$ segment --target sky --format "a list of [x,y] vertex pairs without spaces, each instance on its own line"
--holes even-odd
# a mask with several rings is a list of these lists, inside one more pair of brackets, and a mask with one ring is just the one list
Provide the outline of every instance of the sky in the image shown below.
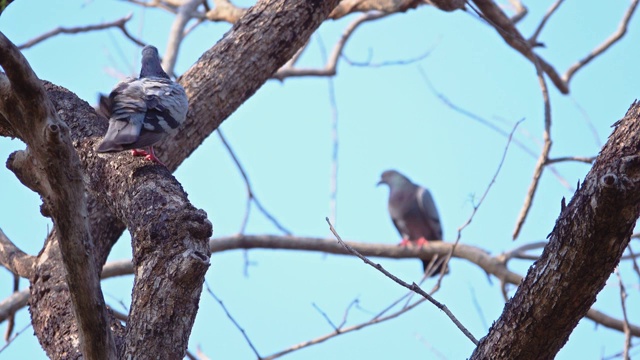
[[[330,215],[331,137],[332,111],[330,80],[334,89],[339,138],[337,214],[336,229],[345,240],[389,244],[400,240],[386,210],[387,190],[375,186],[382,171],[393,168],[431,190],[440,214],[446,241],[454,241],[459,227],[466,222],[497,170],[508,139],[444,103],[431,88],[457,106],[509,132],[517,121],[523,119],[515,137],[538,155],[543,131],[543,101],[533,65],[505,44],[496,31],[468,12],[446,13],[424,6],[362,25],[348,41],[344,55],[353,63],[371,63],[366,67],[340,61],[336,78],[297,78],[268,82],[223,123],[221,128],[249,175],[255,194],[270,213],[295,235],[332,238],[324,218]],[[347,326],[366,321],[407,292],[381,274],[352,257],[288,251],[256,250],[214,253],[206,282],[247,334],[263,357],[333,331],[322,313],[338,324],[351,302],[359,302],[348,311]],[[562,95],[550,84],[553,147],[550,156],[594,156],[638,94],[640,18],[634,16],[624,39],[573,77],[570,95]],[[571,198],[574,184],[583,179],[591,165],[561,162],[554,167],[568,186],[550,171],[545,170],[530,213],[516,243],[511,236],[537,160],[516,146],[510,146],[502,168],[470,225],[462,231],[461,242],[484,249],[494,255],[525,244],[545,240],[559,215],[561,197]],[[465,359],[473,352],[474,346],[438,308],[426,303],[400,317],[287,355],[286,359],[390,359]],[[99,93],[108,93],[120,77],[138,73],[140,50],[116,29],[56,37],[22,51],[39,77],[69,89],[93,105]],[[132,13],[128,31],[164,52],[172,16],[161,10],[140,8],[126,2],[78,0],[52,3],[22,0],[11,4],[0,19],[0,30],[17,45],[59,26],[72,27],[111,21]],[[241,176],[217,135],[213,134],[174,172],[195,206],[204,209],[214,225],[214,238],[238,233],[245,210],[246,192]],[[538,38],[546,46],[536,51],[561,73],[614,32],[629,2],[616,0],[603,7],[593,2],[565,1]],[[488,277],[474,264],[453,258],[450,272],[434,297],[446,305],[477,339],[485,335],[504,307],[498,279]],[[0,228],[25,252],[37,255],[52,224],[38,212],[41,200],[3,166],[0,170]],[[212,359],[250,359],[256,356],[216,301],[204,290],[189,345],[190,351],[199,348]],[[582,320],[556,359],[599,359],[622,350],[624,335]],[[175,70],[182,74],[231,27],[227,23],[203,23],[185,39]],[[325,22],[313,37],[299,64],[308,67],[323,67],[323,48],[329,51],[356,14],[341,20]],[[16,329],[23,331],[0,355],[0,359],[46,359],[29,324],[29,312],[23,308],[17,315]],[[103,280],[106,303],[124,313],[130,303],[132,276]],[[633,323],[640,324],[638,280],[627,262],[619,267],[628,292],[628,315]],[[593,307],[621,319],[618,279],[612,276]],[[373,259],[408,283],[421,278],[419,260]],[[529,13],[518,27],[525,35],[532,33],[552,1],[528,1]],[[246,234],[282,234],[254,206]],[[130,237],[126,232],[114,248],[108,260],[131,258]],[[0,159],[25,146],[21,142],[0,137]],[[12,279],[7,270],[0,269],[0,300],[10,295]],[[509,268],[524,275],[531,261],[510,261]],[[422,60],[401,65],[396,62],[416,58],[429,52]],[[386,62],[397,63],[389,66],[372,66]],[[246,255],[250,264],[245,276]]]

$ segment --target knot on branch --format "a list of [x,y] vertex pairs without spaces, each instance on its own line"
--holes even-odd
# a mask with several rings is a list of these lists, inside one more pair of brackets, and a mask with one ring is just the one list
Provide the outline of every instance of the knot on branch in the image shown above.
[[[182,254],[182,257],[178,261],[177,268],[175,273],[176,279],[179,282],[190,283],[203,277],[210,265],[210,256],[201,252],[196,250],[188,249]],[[197,285],[198,281],[195,281]]]
[[618,178],[615,174],[611,173],[606,174],[600,178],[600,185],[604,187],[611,188],[615,187],[619,184]]

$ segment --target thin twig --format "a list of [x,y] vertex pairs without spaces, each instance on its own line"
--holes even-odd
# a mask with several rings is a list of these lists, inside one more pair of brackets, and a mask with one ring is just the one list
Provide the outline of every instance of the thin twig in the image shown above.
[[359,67],[364,67],[377,68],[389,66],[399,66],[412,64],[421,61],[430,56],[441,40],[440,36],[434,45],[422,54],[417,56],[413,58],[398,60],[390,60],[384,61],[377,63],[371,62],[372,54],[370,51],[369,55],[369,59],[363,62],[359,62],[351,60],[344,54],[341,56],[349,65]]
[[[337,103],[334,84],[333,77],[328,77],[328,93],[331,111],[331,133],[332,151],[331,160],[330,183],[330,198],[329,202],[330,214],[330,218],[333,223],[337,223],[337,188],[338,184],[337,180],[338,174],[338,154],[339,146],[338,123],[338,118]],[[320,36],[318,34],[318,39],[320,51],[323,62],[328,62],[327,53],[323,42]]]
[[638,265],[637,261],[637,257],[633,251],[630,242],[627,248],[630,254],[630,258],[632,259],[632,266],[638,277],[640,280],[640,268]]
[[623,316],[623,328],[625,336],[624,347],[622,356],[624,360],[629,360],[629,352],[631,345],[631,333],[627,315],[626,302],[627,295],[618,267],[615,271],[619,281],[620,295],[621,304]]
[[329,324],[333,329],[334,331],[339,332],[340,327],[335,325],[331,320],[327,314],[314,303],[312,303],[312,305],[322,316]]
[[548,89],[542,68],[538,60],[534,61],[534,62],[539,83],[543,99],[544,107],[544,131],[543,136],[544,144],[535,168],[532,181],[528,190],[524,203],[517,220],[513,235],[513,240],[515,240],[518,236],[530,209],[542,174],[546,163],[548,159],[552,144],[551,135],[551,107]]
[[[287,235],[293,234],[286,228],[277,220],[264,208],[255,195],[253,191],[248,177],[246,172],[240,162],[235,153],[219,128],[218,127],[217,132],[219,137],[225,147],[226,148],[239,171],[245,183],[248,198],[255,203],[258,208],[268,220],[272,222],[272,224],[282,232]],[[241,229],[241,233],[243,233],[246,226],[246,221],[244,221]],[[248,219],[248,209],[245,216],[245,220]]]
[[591,164],[595,161],[596,157],[595,156],[591,157],[568,156],[567,156],[566,157],[550,158],[546,159],[545,165],[548,165],[561,162],[569,162],[569,161],[586,163],[587,164]]
[[230,313],[226,307],[223,303],[213,292],[209,286],[207,281],[205,281],[205,285],[208,293],[216,300],[227,316],[238,330],[239,330],[246,341],[258,359],[263,359],[244,330],[238,323]]
[[386,317],[374,318],[366,322],[340,329],[340,332],[333,332],[305,342],[297,344],[286,349],[265,357],[261,360],[272,360],[283,356],[295,351],[314,345],[318,344],[340,335],[355,331],[377,324],[393,319],[407,312],[416,307],[425,301],[427,301],[423,297],[411,305],[387,316]]
[[621,21],[616,31],[612,35],[599,45],[586,56],[570,67],[563,76],[564,82],[568,84],[577,71],[586,65],[591,61],[606,51],[617,42],[625,35],[629,23],[638,5],[638,0],[632,0],[631,4],[623,16]]
[[439,302],[414,283],[410,285],[383,268],[380,264],[376,264],[361,254],[356,250],[344,242],[338,234],[327,217],[326,220],[329,225],[330,230],[336,238],[339,243],[350,253],[356,256],[362,260],[367,264],[373,267],[398,284],[408,289],[417,293],[423,297],[445,313],[462,332],[468,338],[477,346],[479,341],[464,327],[447,307],[447,306]]
[[[487,196],[493,185],[495,183],[503,165],[514,134],[519,124],[525,120],[523,118],[515,123],[511,131],[508,136],[507,141],[497,168],[494,174],[477,204],[474,205],[471,213],[466,222],[457,229],[457,237],[451,250],[448,254],[445,260],[445,264],[448,264],[455,250],[461,239],[463,230],[470,225],[475,215]],[[439,287],[441,281],[445,273],[443,270],[438,279],[436,286]],[[447,267],[443,265],[443,269]]]
[[341,322],[338,326],[338,329],[340,329],[345,325],[347,321],[348,315],[352,307],[357,305],[359,304],[359,300],[356,298],[351,302],[345,310],[343,316],[343,318]]
[[577,101],[573,96],[569,96],[569,98],[581,114],[585,122],[589,128],[591,132],[594,139],[595,144],[598,149],[602,148],[602,141],[600,140],[600,136],[597,129],[594,124],[591,118],[587,112]]
[[127,31],[125,24],[131,19],[133,14],[132,13],[124,17],[111,22],[94,25],[75,27],[67,28],[69,27],[59,27],[52,30],[26,42],[18,47],[18,49],[23,50],[31,47],[45,40],[62,33],[67,34],[74,34],[93,31],[106,29],[115,27],[120,29],[124,35],[139,46],[145,46],[145,43],[134,37]]
[[[4,337],[5,341],[9,341],[10,338],[14,329],[15,323],[15,316],[16,312],[14,310],[10,315],[7,321],[7,326]],[[16,274],[14,272],[13,277],[13,292],[14,294],[19,292],[19,285],[20,277]]]
[[[419,71],[426,85],[437,98],[451,109],[481,124],[486,126],[492,130],[505,137],[509,137],[509,133],[494,124],[490,121],[479,116],[461,107],[454,103],[443,94],[437,90],[430,80],[423,68],[419,66]],[[549,169],[563,186],[571,191],[575,190],[559,172],[551,165]],[[530,156],[535,159],[539,158],[537,154],[516,138],[512,138],[512,142]],[[537,140],[534,138],[529,136],[533,141]]]
[[359,26],[364,23],[382,18],[391,14],[377,11],[371,11],[360,16],[346,27],[341,37],[336,44],[328,58],[324,68],[320,69],[313,68],[309,69],[299,68],[295,68],[291,65],[280,68],[272,77],[281,81],[285,78],[289,77],[312,76],[333,76],[336,74],[337,64],[339,59],[348,40]]
[[529,42],[530,46],[534,46],[537,44],[538,38],[542,30],[546,23],[549,19],[555,12],[557,10],[564,0],[557,0],[548,10],[544,16],[536,29],[533,34],[529,39]]
[[7,342],[1,347],[0,348],[0,353],[1,353],[7,348],[8,348],[15,339],[30,327],[33,325],[30,323],[28,323],[25,327],[15,333],[13,337],[7,340]]
[[487,325],[486,319],[482,310],[482,308],[479,303],[474,289],[471,285],[470,288],[471,298],[477,313],[484,329],[488,330],[489,328]]

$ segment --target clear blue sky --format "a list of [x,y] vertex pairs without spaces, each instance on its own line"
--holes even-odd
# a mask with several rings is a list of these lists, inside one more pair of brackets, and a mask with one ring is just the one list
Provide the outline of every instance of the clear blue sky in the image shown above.
[[[341,61],[335,80],[340,139],[337,228],[343,238],[363,242],[394,243],[400,240],[386,212],[387,189],[374,187],[382,171],[393,167],[432,190],[444,224],[445,241],[455,240],[456,230],[469,218],[475,200],[484,192],[499,162],[507,139],[447,107],[430,91],[420,72],[426,73],[433,85],[453,102],[509,131],[515,121],[525,118],[516,137],[538,153],[543,126],[543,104],[533,65],[505,44],[494,30],[466,12],[444,13],[426,6],[361,26],[348,43],[344,53],[350,60],[378,62],[411,59],[433,49],[428,57],[414,64],[376,68],[351,66]],[[355,258],[309,253],[264,250],[249,252],[249,277],[243,275],[244,259],[241,250],[214,255],[207,280],[264,356],[333,331],[312,304],[339,323],[349,302],[359,298],[360,308],[350,311],[348,325],[363,322],[406,292]],[[249,173],[255,192],[267,209],[296,235],[331,237],[324,219],[329,213],[331,150],[328,80],[323,78],[300,78],[268,82],[223,124],[222,129]],[[640,20],[636,14],[625,39],[576,75],[568,97],[551,88],[553,123],[553,157],[570,155],[595,156],[616,122],[638,96]],[[536,160],[517,147],[512,147],[495,185],[460,241],[497,254],[529,242],[544,240],[552,228],[563,196],[569,199],[573,192],[545,170],[533,207],[518,241],[512,243],[511,234],[531,178]],[[404,316],[288,355],[287,359],[411,359],[466,359],[474,347],[436,307],[425,303]],[[112,73],[130,75],[138,72],[139,51],[117,29],[76,35],[60,35],[23,52],[39,77],[66,87],[93,105],[99,92],[107,93],[118,80]],[[161,10],[136,8],[124,2],[83,0],[52,3],[21,1],[12,4],[0,19],[0,30],[18,45],[57,26],[79,26],[114,20],[133,11],[129,31],[164,51],[172,17]],[[245,210],[244,183],[215,133],[175,172],[194,205],[207,211],[218,237],[237,233]],[[565,3],[539,37],[547,46],[537,51],[561,73],[614,31],[629,1],[601,4],[574,1]],[[499,316],[504,304],[497,279],[488,279],[477,266],[456,259],[436,298],[445,304],[477,338],[484,336],[491,322]],[[40,199],[2,166],[0,176],[0,228],[25,251],[37,255],[52,224],[39,214]],[[198,346],[213,359],[254,359],[249,347],[215,301],[205,292],[189,344],[192,351]],[[595,359],[621,350],[624,335],[582,321],[557,359]],[[183,73],[230,28],[226,23],[205,23],[185,40],[175,72]],[[304,66],[322,66],[320,43],[330,50],[346,25],[356,16],[323,24],[301,61]],[[46,358],[28,327],[0,358]],[[130,303],[131,276],[103,281],[106,301],[117,310]],[[595,307],[613,316],[621,317],[616,277],[610,278]],[[421,277],[419,260],[375,260],[408,282]],[[531,10],[520,28],[530,35],[550,2],[527,1]],[[582,179],[591,166],[566,162],[555,167],[571,185]],[[279,234],[254,207],[247,234]],[[638,302],[638,281],[627,262],[621,266],[631,304]],[[130,258],[130,238],[125,234],[115,247],[110,260]],[[25,146],[19,142],[0,138],[0,159]],[[11,278],[6,270],[0,270],[0,300],[10,294]],[[30,320],[25,308],[18,313],[16,329],[23,329]],[[627,307],[633,323],[640,324],[640,307]],[[513,261],[510,268],[524,274],[530,262]]]

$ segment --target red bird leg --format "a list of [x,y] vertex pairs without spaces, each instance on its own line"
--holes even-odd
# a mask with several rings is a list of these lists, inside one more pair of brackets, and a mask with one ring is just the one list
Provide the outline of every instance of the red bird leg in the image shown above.
[[406,246],[410,244],[410,240],[409,242],[408,238],[403,237],[403,238],[400,243],[399,246]]
[[145,157],[146,160],[152,161],[157,163],[161,165],[166,167],[166,165],[159,160],[156,156],[153,149],[153,146],[149,146],[149,151]]
[[132,155],[135,156],[148,156],[148,154],[145,150],[133,149],[132,150]]
[[430,242],[426,239],[427,238],[421,237],[415,241],[414,244],[417,246],[422,246],[429,243]]

